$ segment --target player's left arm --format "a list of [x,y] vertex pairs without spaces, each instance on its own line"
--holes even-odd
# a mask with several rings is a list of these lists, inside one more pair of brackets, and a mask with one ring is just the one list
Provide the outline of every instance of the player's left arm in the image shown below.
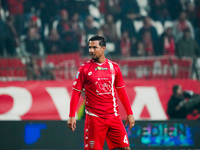
[[129,99],[127,93],[125,89],[125,85],[123,79],[122,74],[120,70],[119,66],[117,66],[115,72],[116,70],[116,74],[115,83],[117,93],[126,111],[127,114],[126,121],[125,127],[128,123],[129,125],[129,130],[135,125],[135,121],[131,107]]
[[130,102],[128,96],[124,87],[120,88],[116,88],[118,95],[126,111],[127,115],[126,120],[126,122],[125,127],[128,123],[129,125],[129,130],[135,125],[135,121],[131,107]]

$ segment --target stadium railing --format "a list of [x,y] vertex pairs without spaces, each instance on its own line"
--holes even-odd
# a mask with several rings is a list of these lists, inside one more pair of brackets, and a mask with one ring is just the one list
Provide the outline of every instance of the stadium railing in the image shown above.
[[[0,81],[15,81],[38,80],[61,80],[74,79],[77,71],[80,65],[91,58],[87,57],[83,57],[78,53],[71,53],[67,54],[48,55],[44,57],[21,57],[23,58],[14,57],[0,58]],[[173,78],[180,79],[199,79],[200,71],[200,58],[194,60],[188,57],[180,58],[173,56],[161,56],[157,57],[140,57],[118,58],[108,58],[119,64],[123,75],[125,79],[175,79]]]

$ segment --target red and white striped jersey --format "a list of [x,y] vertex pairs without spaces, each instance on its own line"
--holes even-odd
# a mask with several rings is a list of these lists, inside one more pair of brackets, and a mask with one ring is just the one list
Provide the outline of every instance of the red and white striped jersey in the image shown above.
[[75,80],[73,84],[73,89],[82,92],[80,91],[84,88],[85,89],[85,93],[86,103],[85,101],[86,109],[86,113],[90,115],[96,116],[104,118],[108,118],[113,116],[117,116],[119,115],[119,111],[116,96],[116,89],[114,88],[121,88],[125,86],[124,83],[123,79],[119,66],[115,63],[107,59],[106,60],[105,62],[101,64],[97,63],[92,60],[88,61],[82,65],[79,69]]

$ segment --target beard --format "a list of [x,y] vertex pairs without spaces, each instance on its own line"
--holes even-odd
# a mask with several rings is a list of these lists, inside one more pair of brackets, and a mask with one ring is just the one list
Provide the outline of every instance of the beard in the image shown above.
[[92,59],[94,62],[98,62],[99,61],[99,57],[95,56],[97,55],[91,54],[90,54]]

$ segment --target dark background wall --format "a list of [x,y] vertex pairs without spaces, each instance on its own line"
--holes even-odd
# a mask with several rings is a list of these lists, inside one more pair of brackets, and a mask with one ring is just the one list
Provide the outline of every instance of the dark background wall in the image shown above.
[[[83,149],[84,145],[83,141],[84,121],[77,121],[77,128],[75,132],[72,132],[68,129],[66,121],[0,121],[0,149],[4,150],[35,149],[73,149],[71,150],[79,149]],[[127,130],[131,148],[134,149],[191,149],[200,148],[200,141],[199,143],[200,135],[200,121],[183,121],[185,120],[177,121],[136,121],[136,125],[131,131]],[[107,149],[107,145],[105,143],[104,149]]]

